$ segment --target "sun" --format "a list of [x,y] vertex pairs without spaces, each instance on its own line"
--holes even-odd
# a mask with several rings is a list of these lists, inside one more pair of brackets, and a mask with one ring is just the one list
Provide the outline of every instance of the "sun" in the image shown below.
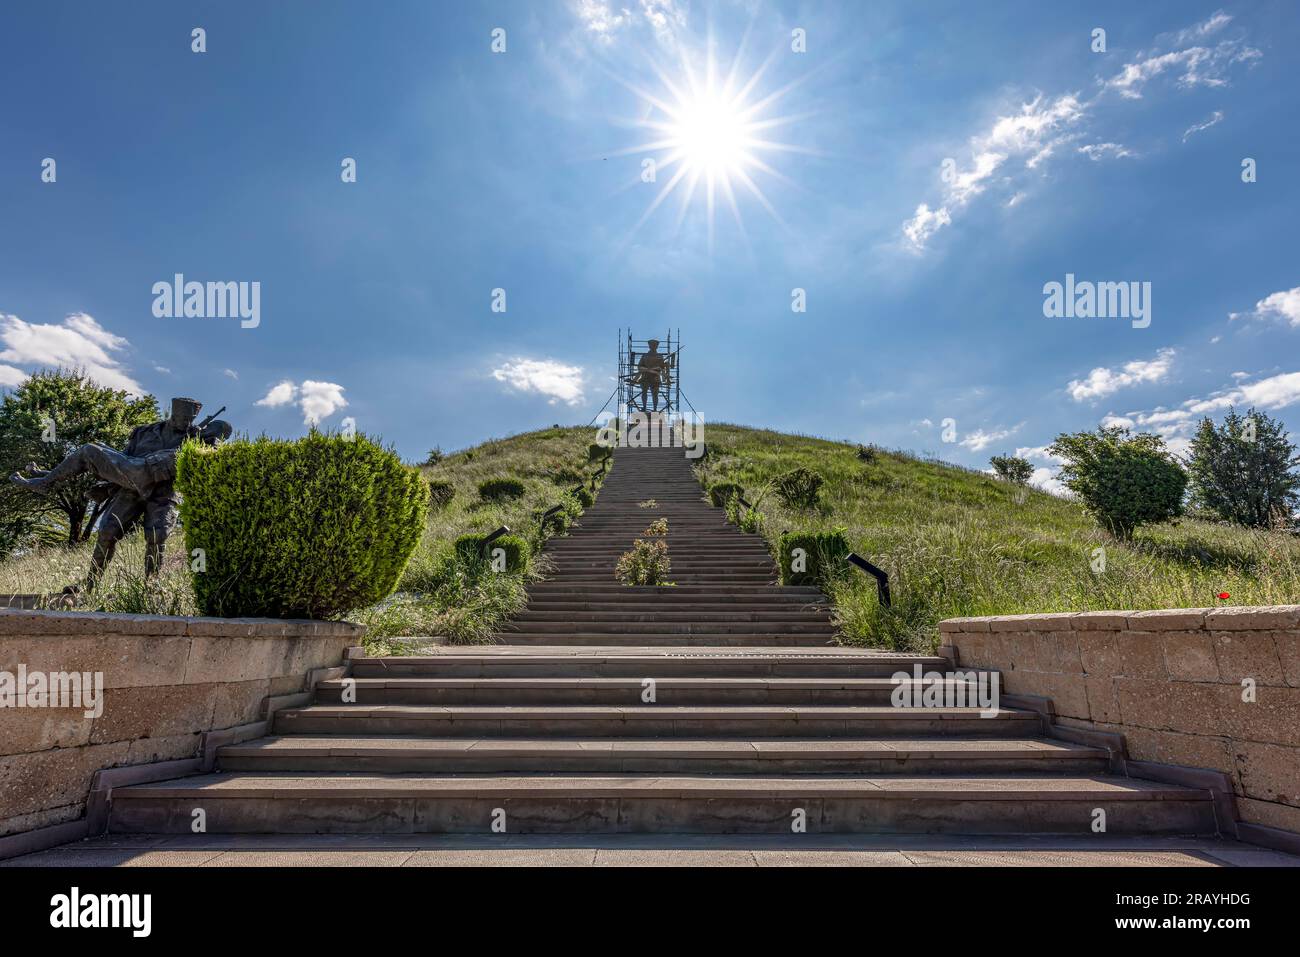
[[778,222],[782,221],[757,180],[765,177],[790,183],[770,162],[772,153],[812,151],[770,138],[773,130],[798,118],[775,113],[775,106],[798,81],[769,94],[758,93],[772,57],[741,82],[739,53],[724,79],[719,76],[712,54],[707,57],[701,71],[684,54],[679,71],[672,75],[658,66],[652,67],[661,87],[655,93],[619,79],[642,101],[643,116],[632,125],[647,132],[648,140],[614,155],[642,155],[640,183],[654,183],[656,193],[633,230],[639,229],[674,193],[678,198],[677,223],[678,227],[697,200],[702,202],[711,250],[713,242],[716,206],[725,202],[743,236],[745,230],[740,209],[742,202],[756,201]]
[[735,176],[754,161],[748,150],[760,144],[752,136],[742,112],[734,101],[727,101],[719,91],[706,91],[686,103],[664,124],[668,149],[678,153],[682,162],[693,172],[716,176]]

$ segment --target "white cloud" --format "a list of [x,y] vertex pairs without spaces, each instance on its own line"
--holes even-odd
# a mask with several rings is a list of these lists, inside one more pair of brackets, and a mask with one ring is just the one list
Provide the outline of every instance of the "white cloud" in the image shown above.
[[1207,120],[1200,123],[1194,124],[1185,131],[1182,138],[1185,143],[1192,135],[1205,130],[1221,122],[1224,118],[1224,112],[1215,110]]
[[1232,312],[1229,316],[1230,320],[1242,318],[1269,319],[1285,319],[1291,326],[1300,326],[1300,285],[1291,289],[1275,292],[1257,302],[1253,311],[1245,314]]
[[[1223,29],[1232,19],[1220,11],[1203,22],[1162,38],[1158,50],[1142,54],[1110,80],[1102,81],[1100,93],[1085,101],[1073,92],[1052,96],[1041,94],[1012,114],[997,117],[985,133],[970,137],[970,157],[964,166],[947,166],[942,200],[920,204],[902,226],[904,245],[919,253],[940,229],[951,224],[959,211],[995,183],[1015,193],[1006,205],[1013,206],[1024,200],[1016,177],[1036,170],[1064,146],[1082,138],[1084,124],[1095,117],[1111,92],[1126,100],[1140,98],[1145,84],[1163,73],[1176,73],[1182,88],[1226,85],[1231,66],[1256,60],[1263,54],[1238,39],[1225,39],[1206,47],[1199,42]],[[1076,148],[1076,153],[1094,160],[1137,156],[1132,150],[1118,143],[1104,141]],[[1023,170],[1008,165],[1011,159],[1024,157]]]
[[321,420],[330,416],[339,409],[347,407],[348,403],[343,397],[344,387],[334,383],[306,380],[301,384],[299,405],[304,415],[304,423],[310,425],[318,424]]
[[515,357],[492,372],[492,377],[518,391],[539,394],[548,397],[548,405],[563,402],[571,406],[579,405],[583,399],[584,380],[582,367],[567,365],[551,359],[538,360]]
[[12,366],[0,365],[0,387],[15,387],[22,384],[26,380],[28,376],[25,372]]
[[239,377],[238,373],[231,369],[227,368],[223,370],[223,374],[227,377],[237,381]]
[[1134,153],[1121,144],[1110,142],[1090,144],[1079,147],[1077,151],[1087,156],[1090,160],[1099,161],[1107,157],[1119,158],[1134,157]]
[[1045,467],[1036,467],[1029,480],[1030,485],[1052,494],[1060,496],[1066,496],[1070,494],[1068,489],[1056,478],[1058,470]]
[[1063,129],[1078,122],[1084,116],[1084,108],[1075,95],[1069,94],[1050,99],[1040,94],[1033,101],[1022,104],[1019,112],[997,117],[988,130],[970,139],[970,160],[966,167],[952,166],[947,178],[944,202],[932,211],[926,202],[919,205],[914,216],[902,226],[904,236],[912,249],[919,252],[939,229],[951,223],[953,212],[966,206],[977,196],[984,192],[993,178],[1009,159],[1016,156],[1027,156],[1026,166],[1032,170],[1066,138],[1060,135]]
[[1071,380],[1065,389],[1076,402],[1105,397],[1123,388],[1144,383],[1157,382],[1166,378],[1171,368],[1175,350],[1169,347],[1158,351],[1152,360],[1132,360],[1119,369],[1094,368],[1084,380]]
[[963,447],[975,452],[981,451],[990,445],[1013,435],[1020,429],[1023,423],[1007,429],[988,432],[978,429],[966,435],[958,444]]
[[1047,445],[1035,447],[1020,447],[1015,450],[1015,456],[1032,461],[1040,461],[1056,465],[1063,464],[1064,460],[1050,452]]
[[171,369],[157,364],[153,364],[153,369],[157,372],[164,375],[171,375]]
[[255,405],[274,408],[288,404],[295,400],[297,393],[297,386],[291,381],[286,380],[279,383],[271,388],[265,397],[256,401]]
[[573,5],[573,12],[586,30],[602,42],[610,43],[626,28],[638,26],[649,27],[661,41],[670,41],[674,33],[686,25],[687,18],[685,10],[677,0],[626,0],[620,3],[615,0],[577,0]]
[[256,401],[255,405],[274,408],[296,403],[302,412],[305,425],[315,425],[338,410],[348,405],[342,394],[346,390],[342,386],[334,383],[305,380],[299,385],[290,380],[284,380],[272,387],[262,399]]
[[923,203],[918,206],[914,217],[903,225],[903,232],[914,250],[919,251],[923,249],[931,236],[941,228],[951,223],[951,218],[947,208],[942,207],[932,212],[927,204]]
[[38,367],[80,368],[93,380],[103,387],[123,390],[134,395],[143,395],[146,391],[131,376],[122,364],[119,355],[130,347],[127,339],[109,333],[88,313],[69,314],[60,324],[40,324],[28,323],[13,315],[0,315],[0,344],[6,347],[0,354],[0,364],[23,365]]

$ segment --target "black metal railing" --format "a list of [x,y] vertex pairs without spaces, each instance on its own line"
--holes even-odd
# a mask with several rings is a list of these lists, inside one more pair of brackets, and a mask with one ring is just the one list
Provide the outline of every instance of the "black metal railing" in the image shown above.
[[891,607],[891,597],[888,576],[887,572],[855,553],[850,552],[846,558],[848,562],[860,570],[872,575],[876,580],[879,600],[882,607]]

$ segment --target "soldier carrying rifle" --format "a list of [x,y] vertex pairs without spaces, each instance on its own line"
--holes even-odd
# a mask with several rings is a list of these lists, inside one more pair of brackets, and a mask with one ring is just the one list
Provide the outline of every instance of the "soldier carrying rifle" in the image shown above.
[[68,586],[67,593],[94,589],[114,554],[119,541],[142,522],[146,541],[145,574],[156,575],[162,565],[166,542],[177,523],[180,496],[174,489],[177,451],[187,439],[196,439],[212,446],[230,437],[232,430],[230,423],[215,418],[224,408],[195,425],[202,404],[191,398],[173,398],[169,418],[133,429],[124,453],[95,442],[78,447],[50,471],[39,470],[34,464],[27,469],[31,478],[16,472],[9,480],[20,486],[42,492],[57,483],[88,473],[102,480],[91,489],[92,500],[107,504],[100,523],[89,575],[83,584]]

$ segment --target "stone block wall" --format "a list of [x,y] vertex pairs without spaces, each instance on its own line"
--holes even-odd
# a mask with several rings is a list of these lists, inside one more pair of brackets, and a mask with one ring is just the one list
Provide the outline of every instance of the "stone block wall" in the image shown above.
[[266,697],[304,691],[309,670],[343,665],[346,649],[361,642],[362,628],[347,623],[253,619],[185,618],[0,609],[0,701],[4,698],[6,674],[13,683],[24,665],[27,675],[78,672],[103,674],[102,710],[88,718],[84,708],[0,706],[0,837],[83,817],[93,775],[97,770],[198,756],[201,733],[260,721]]
[[1223,771],[1233,783],[1240,820],[1300,833],[1300,605],[1007,616],[955,619],[941,622],[941,635],[961,666],[1001,670],[1003,693],[1051,697],[1059,725],[1123,734],[1132,759]]

